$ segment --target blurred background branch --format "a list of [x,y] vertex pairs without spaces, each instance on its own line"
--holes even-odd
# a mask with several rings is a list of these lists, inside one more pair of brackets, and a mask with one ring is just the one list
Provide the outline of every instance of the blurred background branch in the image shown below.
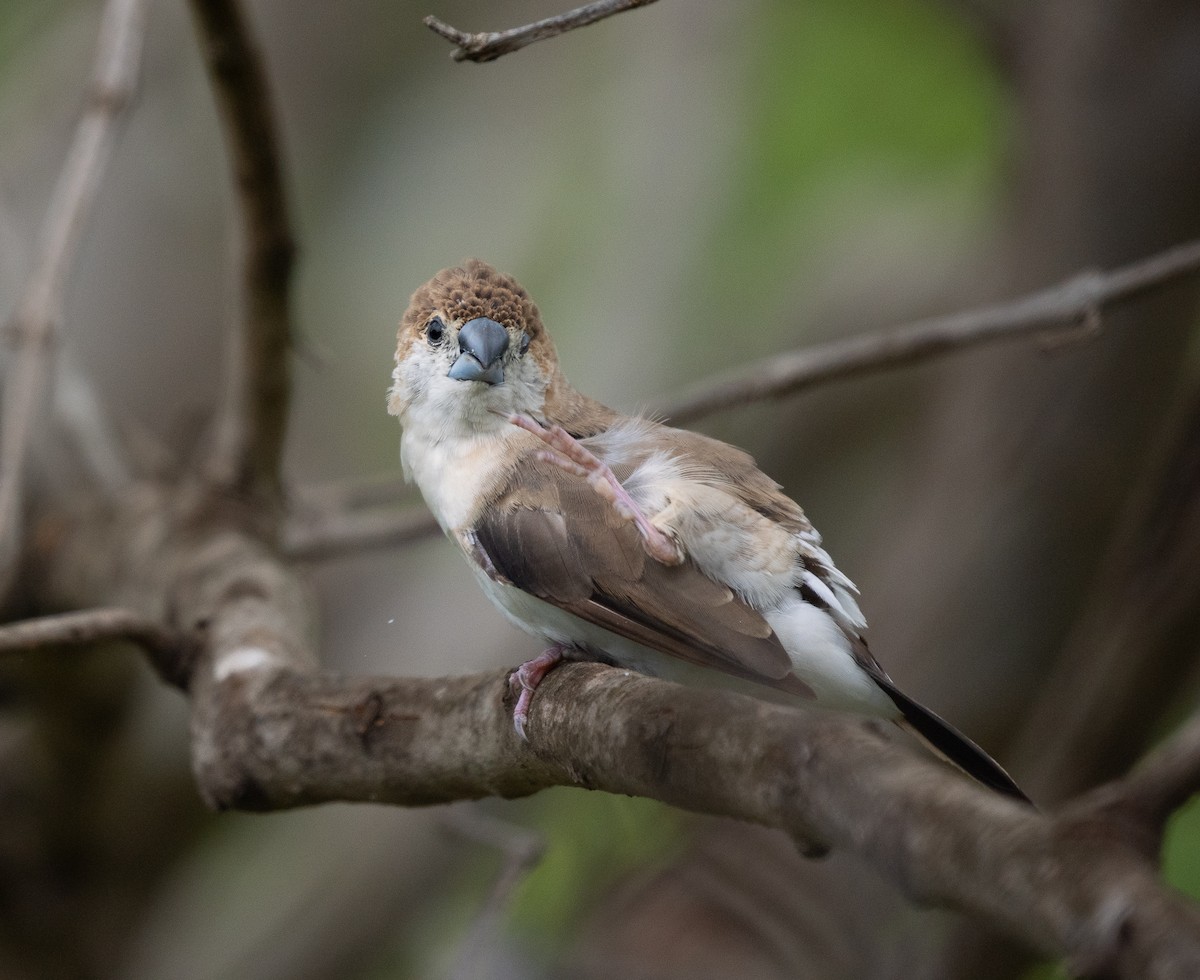
[[16,311],[6,329],[7,341],[15,355],[9,356],[0,415],[0,596],[8,595],[22,548],[22,488],[27,477],[26,461],[61,324],[65,290],[81,237],[115,143],[117,126],[128,107],[136,84],[144,29],[142,0],[111,0],[105,7],[93,74],[80,120],[45,216],[38,242],[34,267]]
[[488,971],[488,964],[502,944],[504,921],[509,911],[514,891],[544,856],[546,843],[540,834],[490,816],[478,808],[452,807],[442,814],[442,825],[450,832],[470,841],[496,849],[503,855],[502,865],[494,884],[465,934],[453,965],[448,972],[449,980],[470,980]]
[[[1032,334],[1047,348],[1090,338],[1101,329],[1104,309],[1200,270],[1200,242],[1190,242],[1106,273],[1082,273],[1059,285],[1008,302],[872,332],[822,345],[798,349],[695,383],[690,391],[651,408],[651,413],[675,424],[685,424],[723,410],[792,395],[820,384],[926,360],[947,353]],[[343,481],[334,486],[310,491],[309,516],[294,519],[286,547],[290,556],[305,560],[322,560],[370,548],[395,547],[439,532],[436,522],[422,506],[407,509],[356,513],[365,504],[376,506],[401,495],[404,486],[397,480],[373,477],[356,484]]]
[[115,640],[128,640],[146,649],[154,663],[177,663],[184,659],[182,639],[164,629],[161,625],[131,610],[116,608],[99,608],[30,619],[0,626],[0,653],[24,652],[47,646],[58,645],[79,646]]
[[730,376],[706,379],[695,386],[694,393],[680,395],[659,410],[676,423],[690,422],[713,412],[762,400],[787,396],[815,384],[905,364],[957,350],[1034,334],[1048,345],[1071,339],[1082,329],[1084,336],[1100,331],[1103,309],[1185,276],[1195,275],[1200,268],[1200,241],[1183,244],[1109,272],[1084,272],[1058,285],[994,306],[948,315],[779,355],[737,369]]
[[242,275],[238,314],[231,335],[224,387],[208,472],[219,488],[231,488],[240,495],[279,497],[279,476],[289,404],[292,331],[289,296],[295,249],[288,214],[278,146],[279,138],[261,55],[249,34],[240,6],[235,0],[192,0],[191,6],[220,116],[232,167],[242,234]]

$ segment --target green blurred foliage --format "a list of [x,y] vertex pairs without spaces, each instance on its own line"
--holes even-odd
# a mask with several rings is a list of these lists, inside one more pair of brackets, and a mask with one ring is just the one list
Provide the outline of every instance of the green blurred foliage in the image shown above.
[[1193,799],[1188,805],[1176,812],[1169,824],[1164,846],[1163,865],[1165,878],[1172,885],[1195,899],[1200,900],[1200,799]]
[[[998,80],[975,41],[961,26],[930,3],[820,0],[796,4],[781,0],[767,5],[749,44],[742,146],[710,239],[703,266],[721,269],[721,276],[701,292],[698,321],[714,335],[736,316],[758,317],[787,329],[795,320],[774,315],[783,282],[817,253],[848,215],[875,197],[934,192],[945,197],[947,207],[981,214],[999,186],[1007,104]],[[761,297],[762,308],[746,307],[746,297]],[[777,337],[767,331],[763,350],[769,350]],[[740,283],[737,292],[722,287],[731,280]]]
[[[611,887],[630,875],[650,872],[675,858],[686,841],[685,818],[679,811],[650,800],[559,788],[522,801],[488,805],[494,815],[539,832],[546,847],[542,858],[517,888],[507,912],[511,937],[529,957],[548,965],[573,936],[582,920]],[[462,864],[441,898],[422,912],[418,923],[406,923],[403,936],[364,980],[378,980],[395,977],[435,975],[445,969],[434,965],[457,947],[485,903],[501,871],[502,859],[495,851],[470,843],[464,845]]]
[[552,946],[569,934],[592,903],[614,883],[632,872],[643,872],[673,859],[682,845],[685,818],[676,810],[651,800],[557,788],[529,801],[533,822],[545,836],[547,849],[543,860],[523,884],[513,905],[513,930],[529,938],[536,947]]
[[25,50],[58,21],[65,11],[71,4],[71,0],[6,0],[0,7],[0,88],[16,80],[11,74],[18,63],[17,54]]

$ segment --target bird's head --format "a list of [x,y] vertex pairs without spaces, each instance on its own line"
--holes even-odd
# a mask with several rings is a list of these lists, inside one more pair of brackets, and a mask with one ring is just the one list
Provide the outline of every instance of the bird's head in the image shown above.
[[443,270],[415,291],[401,321],[388,404],[389,411],[407,425],[427,418],[441,426],[464,423],[473,428],[486,427],[513,413],[540,414],[548,388],[557,373],[557,356],[534,302],[515,280],[479,260],[470,260],[462,266]]

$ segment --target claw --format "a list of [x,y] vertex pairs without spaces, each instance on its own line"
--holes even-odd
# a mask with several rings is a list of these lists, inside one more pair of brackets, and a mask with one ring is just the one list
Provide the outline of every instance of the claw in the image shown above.
[[535,658],[520,665],[509,677],[509,689],[517,698],[513,711],[513,725],[518,736],[524,741],[528,741],[526,726],[534,692],[539,684],[550,671],[562,661],[566,645],[556,644],[545,650]]

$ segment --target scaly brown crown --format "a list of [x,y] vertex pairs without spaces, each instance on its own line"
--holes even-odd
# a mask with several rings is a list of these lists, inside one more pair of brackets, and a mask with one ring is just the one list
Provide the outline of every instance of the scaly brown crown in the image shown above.
[[469,259],[463,266],[444,269],[414,292],[401,321],[398,337],[397,359],[402,360],[410,346],[419,342],[430,319],[436,314],[461,325],[477,317],[487,317],[509,328],[525,332],[529,339],[528,355],[542,370],[548,381],[545,398],[545,415],[548,420],[562,426],[575,435],[587,435],[603,430],[615,416],[611,410],[574,390],[561,373],[554,345],[542,322],[539,310],[526,291],[514,278],[477,259]]
[[525,290],[516,280],[478,259],[470,259],[463,266],[444,269],[414,292],[400,324],[400,336],[411,330],[422,326],[435,311],[462,324],[476,317],[487,317],[508,327],[524,330],[529,336],[532,343],[546,337],[538,309]]

